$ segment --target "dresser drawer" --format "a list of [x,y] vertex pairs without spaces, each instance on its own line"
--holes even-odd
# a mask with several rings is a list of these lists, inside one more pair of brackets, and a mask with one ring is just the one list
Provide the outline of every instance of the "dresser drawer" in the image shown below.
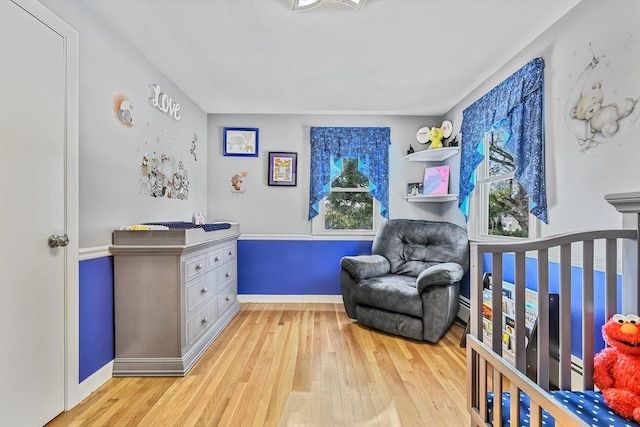
[[233,262],[225,263],[222,267],[217,270],[217,281],[219,290],[226,285],[232,281],[235,281],[236,277],[236,263],[234,260]]
[[185,270],[186,280],[188,281],[203,274],[204,272],[208,270],[207,263],[207,258],[206,254],[204,254],[185,260]]
[[224,262],[230,261],[231,260],[236,259],[236,247],[235,243],[230,245],[226,246],[223,248],[223,252]]
[[217,275],[213,273],[205,276],[190,283],[187,289],[187,311],[191,311],[195,307],[215,295],[217,291]]
[[214,298],[206,305],[192,318],[188,322],[188,329],[187,333],[188,341],[188,345],[191,346],[196,341],[198,337],[214,324],[217,318],[217,306],[216,299]]
[[220,291],[217,302],[218,306],[218,316],[225,312],[228,308],[232,306],[237,299],[237,290],[236,286],[232,285],[226,287]]
[[224,262],[223,252],[222,248],[215,251],[211,252],[207,254],[208,262],[208,267],[214,269],[216,268]]

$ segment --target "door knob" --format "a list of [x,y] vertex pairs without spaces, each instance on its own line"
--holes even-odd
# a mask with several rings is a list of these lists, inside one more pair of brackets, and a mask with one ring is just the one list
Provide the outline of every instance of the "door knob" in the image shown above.
[[48,239],[48,246],[52,248],[59,247],[63,247],[67,246],[69,242],[69,237],[65,234],[61,236],[60,236],[56,234],[52,234]]

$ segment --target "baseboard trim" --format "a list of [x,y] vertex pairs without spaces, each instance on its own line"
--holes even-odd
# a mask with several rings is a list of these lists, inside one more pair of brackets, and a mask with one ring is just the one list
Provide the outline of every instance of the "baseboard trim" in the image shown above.
[[340,295],[256,295],[242,294],[237,296],[240,303],[335,303],[333,304],[343,303],[342,296]]
[[[113,368],[113,360],[112,360],[84,380],[78,385],[79,403],[90,395],[112,378]],[[72,408],[66,408],[66,410],[70,410]]]

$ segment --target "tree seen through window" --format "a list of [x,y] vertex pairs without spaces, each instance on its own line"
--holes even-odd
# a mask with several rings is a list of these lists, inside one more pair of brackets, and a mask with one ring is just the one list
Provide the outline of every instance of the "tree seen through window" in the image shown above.
[[330,230],[373,230],[373,198],[369,191],[369,179],[358,170],[358,159],[344,158],[342,162],[342,173],[331,182],[331,193],[325,198],[324,207],[325,229]]

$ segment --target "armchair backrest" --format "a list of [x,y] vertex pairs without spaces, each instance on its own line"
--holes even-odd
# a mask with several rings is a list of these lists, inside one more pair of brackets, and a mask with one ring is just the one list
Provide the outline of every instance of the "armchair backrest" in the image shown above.
[[390,273],[407,275],[416,277],[425,269],[433,265],[445,262],[454,262],[460,264],[467,272],[469,264],[469,244],[466,230],[457,225],[451,223],[422,220],[394,219],[382,223],[374,239],[372,247],[372,253],[384,256],[389,261],[391,266]]

